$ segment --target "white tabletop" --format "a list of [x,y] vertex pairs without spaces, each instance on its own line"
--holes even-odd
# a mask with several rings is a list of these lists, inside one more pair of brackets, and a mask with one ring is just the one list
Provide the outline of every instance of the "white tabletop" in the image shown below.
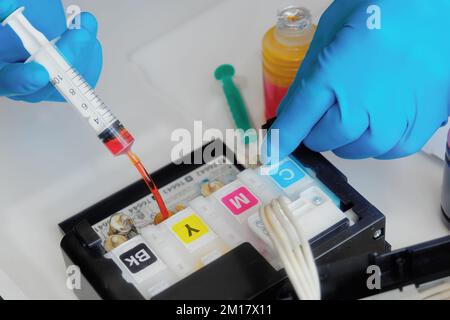
[[[74,294],[66,288],[65,266],[59,244],[62,236],[57,227],[58,223],[134,181],[138,178],[126,159],[113,159],[71,108],[63,105],[47,103],[32,105],[14,102],[1,98],[0,103],[0,198],[2,223],[0,227],[0,267],[20,288],[29,298],[75,298]],[[105,1],[73,0],[66,3],[78,3],[83,9],[95,12],[100,24],[100,35],[104,49],[105,60],[103,74],[97,90],[137,138],[136,149],[151,171],[170,162],[170,133],[175,127],[192,127],[190,103],[180,102],[184,110],[176,102],[178,97],[170,96],[147,76],[152,63],[146,67],[136,63],[136,57],[150,48],[162,50],[176,38],[181,26],[196,26],[189,21],[207,17],[210,9],[213,13],[216,5],[227,1],[213,0],[190,0],[187,6],[185,0],[159,1],[155,0]],[[440,220],[440,190],[443,162],[421,154],[395,161],[345,161],[330,154],[326,157],[346,174],[351,184],[387,216],[387,240],[396,248],[450,234]],[[254,80],[261,70],[243,65],[240,70],[245,94],[260,100],[261,89],[253,90]],[[310,7],[317,17],[330,1],[304,0],[303,4]],[[262,108],[251,108],[252,118],[256,125],[262,124]],[[258,33],[266,27],[268,22],[248,19],[248,28],[258,24]],[[203,81],[200,73],[189,73],[189,82]],[[228,118],[224,107],[215,117],[223,127],[222,118]],[[168,64],[158,51],[150,60]],[[257,10],[270,12],[265,16],[271,17],[275,9],[261,5]],[[201,53],[202,48],[191,48],[189,54]],[[218,125],[215,119],[206,119],[210,126]],[[169,58],[173,53],[167,52]]]

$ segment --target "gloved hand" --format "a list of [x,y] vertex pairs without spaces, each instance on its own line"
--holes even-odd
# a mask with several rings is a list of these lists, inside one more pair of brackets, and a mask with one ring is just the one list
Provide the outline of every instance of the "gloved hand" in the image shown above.
[[[101,46],[97,38],[97,22],[94,16],[88,13],[81,13],[81,29],[68,30],[64,9],[60,0],[0,0],[0,21],[2,21],[19,6],[25,6],[24,14],[36,28],[45,34],[50,41],[60,36],[57,46],[70,63],[84,76],[91,86],[95,86],[99,78],[102,66],[102,53]],[[65,101],[49,82],[49,76],[44,67],[35,62],[23,63],[30,57],[22,45],[20,40],[8,26],[4,27],[0,26],[0,96],[6,96],[15,100],[21,100],[29,102],[50,101]]]
[[[302,142],[311,149],[319,152],[331,150],[340,157],[354,159],[372,157],[383,159],[399,158],[419,151],[438,128],[447,122],[450,106],[450,43],[448,35],[450,28],[450,0],[425,1],[421,0],[336,0],[323,15],[308,53],[291,88],[280,106],[276,121],[270,129],[279,129],[280,140],[279,151],[280,158],[287,156]],[[378,5],[381,15],[381,29],[370,29],[367,22],[376,22],[368,11],[369,5]],[[268,163],[274,151],[269,151]]]

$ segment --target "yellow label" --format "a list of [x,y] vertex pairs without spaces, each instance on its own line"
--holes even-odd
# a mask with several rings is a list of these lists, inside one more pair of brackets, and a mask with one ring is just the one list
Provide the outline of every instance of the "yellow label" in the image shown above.
[[172,226],[172,231],[180,238],[183,243],[188,244],[198,239],[209,232],[208,227],[197,215],[193,214],[189,216],[178,222]]

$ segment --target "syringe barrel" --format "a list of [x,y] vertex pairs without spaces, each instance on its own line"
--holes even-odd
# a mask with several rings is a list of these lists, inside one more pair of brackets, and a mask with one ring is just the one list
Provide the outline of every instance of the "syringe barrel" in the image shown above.
[[114,155],[118,155],[128,152],[134,141],[132,136],[124,127],[90,86],[86,80],[68,63],[53,43],[52,43],[41,33],[33,27],[22,13],[23,9],[22,7],[10,15],[4,22],[12,28],[22,41],[25,48],[31,55],[30,61],[35,61],[43,66],[47,71],[53,85],[64,98],[77,109],[95,131],[97,135]]

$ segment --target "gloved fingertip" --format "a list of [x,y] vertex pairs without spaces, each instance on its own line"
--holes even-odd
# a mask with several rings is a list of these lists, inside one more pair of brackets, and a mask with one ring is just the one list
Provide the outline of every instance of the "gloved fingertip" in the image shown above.
[[49,80],[49,75],[46,69],[41,65],[37,63],[32,62],[27,64],[26,64],[28,68],[28,73],[25,74],[26,80],[37,88],[41,88],[47,85],[50,79]]
[[37,63],[31,62],[32,63],[21,64],[17,64],[9,66],[3,70],[2,81],[7,82],[8,90],[9,91],[8,96],[17,95],[23,95],[30,94],[37,91],[46,86],[49,82],[49,77],[48,73],[44,67]]
[[274,128],[270,128],[268,132],[262,143],[260,152],[260,156],[261,162],[265,165],[275,165],[281,160],[288,156],[289,153],[285,152],[287,151],[281,147],[280,143],[279,130]]
[[298,125],[293,126],[292,122],[297,120],[291,118],[288,113],[284,113],[279,115],[276,119],[269,130],[270,143],[272,151],[276,151],[276,155],[279,159],[283,159],[289,155],[301,144],[303,140],[303,136],[298,135],[299,131]]
[[87,30],[83,29],[72,29],[74,30],[69,30],[65,32],[61,38],[57,43],[58,48],[64,56],[70,63],[74,63],[75,58],[81,54],[87,46],[91,44],[93,38]]
[[309,136],[307,136],[304,140],[303,142],[306,147],[311,150],[315,152],[323,152],[327,151],[331,149],[329,146],[330,145],[325,144],[321,141],[316,141],[313,139],[309,139]]
[[[10,65],[3,69],[0,75],[0,85],[5,91],[1,94],[14,100],[23,101],[28,101],[27,98],[35,95],[49,85],[49,75],[45,68],[37,63],[32,62],[24,64],[19,63]],[[33,103],[38,101],[29,101]]]
[[344,146],[345,147],[338,148],[334,150],[332,150],[333,153],[340,158],[350,160],[359,160],[369,158],[375,155],[362,155],[359,150],[351,148]]
[[390,160],[398,158],[391,155],[387,154],[388,155],[383,155],[375,157],[374,158],[374,159],[381,160]]
[[296,91],[293,89],[298,87],[296,86],[295,82],[294,82],[288,90],[286,94],[282,100],[281,101],[276,111],[277,118],[290,103],[292,92]]
[[5,19],[19,7],[18,1],[16,0],[7,0],[5,1],[0,1],[0,22],[3,22],[4,18]]
[[82,28],[80,29],[75,29],[67,30],[61,37],[57,43],[57,46],[61,49],[66,49],[70,48],[71,49],[80,48],[80,44],[82,46],[89,44],[94,38],[88,31]]
[[33,91],[29,93],[25,93],[13,96],[9,96],[9,98],[14,100],[27,102],[30,103],[38,103],[44,101],[50,101],[49,97],[51,96],[53,92],[57,92],[53,86],[49,81],[46,86],[43,87]]
[[37,103],[42,102],[44,99],[38,96],[32,95],[23,95],[25,96],[20,95],[18,96],[11,96],[7,98],[17,101],[25,102],[34,104]]
[[97,36],[98,28],[98,23],[96,17],[92,14],[88,12],[85,12],[81,13],[81,26],[86,30],[92,35],[95,37]]
[[80,29],[76,30],[73,30],[69,31],[71,34],[70,38],[73,43],[76,44],[84,44],[88,43],[93,40],[93,36],[90,34],[88,30],[84,29]]
[[66,102],[66,100],[58,91],[54,90],[54,92],[46,98],[47,101],[56,102]]

